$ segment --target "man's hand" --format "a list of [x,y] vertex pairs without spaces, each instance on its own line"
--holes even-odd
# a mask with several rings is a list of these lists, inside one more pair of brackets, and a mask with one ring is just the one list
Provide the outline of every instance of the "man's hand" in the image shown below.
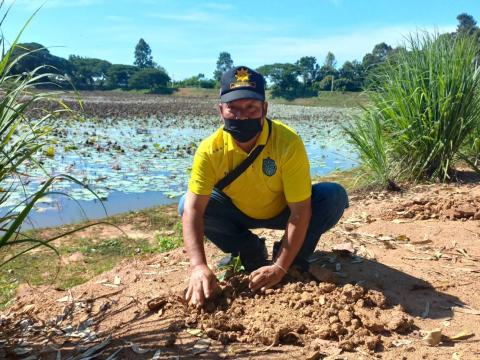
[[283,270],[274,265],[262,267],[252,272],[249,277],[250,282],[248,287],[254,292],[260,289],[262,292],[269,288],[270,288],[279,283],[285,274]]
[[206,264],[200,264],[202,265],[197,265],[192,268],[190,278],[189,285],[185,297],[186,301],[190,304],[198,308],[204,305],[205,300],[211,297],[214,293],[217,287],[217,279],[214,274]]

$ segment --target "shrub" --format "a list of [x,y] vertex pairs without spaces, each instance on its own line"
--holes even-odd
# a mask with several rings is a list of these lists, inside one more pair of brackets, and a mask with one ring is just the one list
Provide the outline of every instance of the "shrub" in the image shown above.
[[352,143],[358,150],[365,170],[378,182],[385,184],[387,180],[449,179],[457,161],[463,156],[460,150],[464,147],[478,127],[480,112],[480,104],[478,96],[479,74],[475,61],[478,45],[473,37],[418,33],[409,37],[405,51],[398,51],[392,58],[388,58],[376,75],[374,91],[369,93],[371,105],[345,129]]
[[148,89],[152,92],[164,92],[163,89],[166,89],[167,85],[170,80],[170,78],[165,71],[153,68],[145,68],[137,71],[133,73],[130,77],[128,81],[129,87],[133,89]]

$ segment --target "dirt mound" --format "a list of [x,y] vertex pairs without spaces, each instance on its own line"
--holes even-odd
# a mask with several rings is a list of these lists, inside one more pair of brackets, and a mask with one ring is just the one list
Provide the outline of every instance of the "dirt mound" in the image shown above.
[[397,205],[390,211],[386,213],[384,219],[389,220],[396,218],[419,220],[437,219],[444,220],[480,220],[480,196],[472,194],[468,196],[462,192],[461,193],[441,194],[429,194],[429,197],[420,196],[413,199],[404,201]]
[[238,275],[221,284],[221,289],[215,298],[206,304],[204,309],[197,310],[181,305],[178,297],[159,298],[149,304],[153,308],[166,306],[177,313],[182,307],[186,328],[195,329],[212,339],[220,341],[224,345],[236,342],[258,345],[275,346],[282,344],[301,346],[314,343],[316,339],[337,341],[341,350],[350,351],[360,347],[371,352],[378,349],[382,343],[382,336],[388,336],[392,333],[407,333],[413,329],[413,319],[405,313],[399,305],[388,309],[385,298],[380,292],[365,289],[361,286],[349,284],[342,286],[326,283],[292,281],[275,289],[269,289],[263,294],[253,294],[248,287],[248,278],[244,275]]

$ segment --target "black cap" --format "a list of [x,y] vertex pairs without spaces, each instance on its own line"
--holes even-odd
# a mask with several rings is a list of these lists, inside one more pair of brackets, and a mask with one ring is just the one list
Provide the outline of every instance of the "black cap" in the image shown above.
[[247,98],[251,99],[255,99],[263,101],[265,100],[265,79],[261,74],[245,66],[238,66],[227,71],[222,75],[221,82],[220,98],[221,102],[230,102],[235,100]]

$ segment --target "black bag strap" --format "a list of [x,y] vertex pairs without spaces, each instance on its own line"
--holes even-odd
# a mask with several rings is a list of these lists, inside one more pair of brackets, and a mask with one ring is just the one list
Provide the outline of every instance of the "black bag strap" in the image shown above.
[[[230,184],[242,174],[255,160],[261,152],[265,146],[263,144],[257,146],[249,155],[246,159],[230,172],[223,178],[217,182],[215,186],[215,190],[221,191]],[[269,127],[267,142],[270,137],[272,130],[272,121],[267,118],[267,122]]]

